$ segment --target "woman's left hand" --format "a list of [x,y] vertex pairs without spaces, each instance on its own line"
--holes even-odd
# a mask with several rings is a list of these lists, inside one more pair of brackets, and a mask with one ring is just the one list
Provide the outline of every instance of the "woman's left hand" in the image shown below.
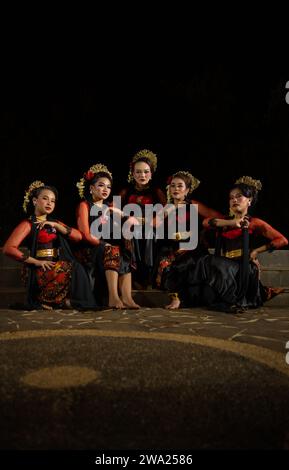
[[256,250],[252,250],[250,253],[250,259],[257,267],[260,273],[261,269],[261,265],[257,257],[258,253]]
[[258,254],[257,250],[252,250],[250,253],[250,259],[253,261],[257,260],[257,256]]

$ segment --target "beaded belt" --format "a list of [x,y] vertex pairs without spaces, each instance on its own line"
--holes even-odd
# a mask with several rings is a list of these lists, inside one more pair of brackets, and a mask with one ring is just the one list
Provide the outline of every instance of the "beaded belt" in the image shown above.
[[235,249],[237,250],[228,251],[224,253],[224,256],[230,258],[232,258],[241,257],[243,253],[243,250],[241,249]]
[[57,258],[58,256],[58,249],[56,248],[52,248],[54,249],[45,249],[37,250],[36,255],[39,258],[50,257]]

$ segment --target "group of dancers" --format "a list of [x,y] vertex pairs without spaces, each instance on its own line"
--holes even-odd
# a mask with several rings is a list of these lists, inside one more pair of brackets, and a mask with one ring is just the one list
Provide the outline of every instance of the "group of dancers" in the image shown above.
[[[288,244],[287,238],[264,221],[249,214],[255,203],[262,186],[260,181],[244,175],[233,183],[228,195],[228,214],[223,214],[192,198],[192,193],[200,184],[199,180],[187,171],[177,171],[169,179],[166,193],[152,182],[157,166],[157,157],[152,151],[145,149],[136,153],[131,160],[127,186],[120,192],[121,208],[111,202],[113,179],[111,172],[105,165],[98,163],[90,167],[77,184],[79,195],[81,200],[76,211],[76,228],[71,228],[52,216],[58,197],[57,189],[40,181],[34,181],[25,193],[23,208],[28,217],[15,228],[3,247],[3,253],[24,264],[27,287],[27,301],[24,308],[32,309],[75,308],[81,310],[91,310],[108,307],[118,309],[140,309],[139,305],[133,300],[132,289],[146,289],[150,286],[167,291],[170,299],[166,308],[170,309],[201,306],[220,311],[235,313],[250,308],[257,308],[281,290],[263,286],[260,279],[259,253],[282,248]],[[138,236],[125,236],[123,229],[120,237],[115,237],[116,219],[121,228],[126,224],[129,233],[133,227],[138,227]],[[146,206],[158,204],[160,209],[148,223]],[[215,249],[213,255],[208,249],[207,233],[214,231]],[[123,209],[132,204],[140,208],[140,216],[130,215]],[[191,239],[193,234],[198,242],[192,249],[184,249],[185,244]],[[197,208],[197,223],[192,224],[192,205]],[[29,249],[29,254],[25,255],[20,248],[25,244]],[[163,237],[159,238],[154,235],[161,226]],[[147,225],[151,228],[151,236],[147,236]]]

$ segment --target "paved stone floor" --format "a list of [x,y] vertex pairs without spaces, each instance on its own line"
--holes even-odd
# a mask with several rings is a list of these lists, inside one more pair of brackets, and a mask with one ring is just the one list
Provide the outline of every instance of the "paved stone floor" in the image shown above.
[[126,332],[176,334],[203,337],[217,338],[236,343],[245,343],[271,349],[285,354],[286,343],[289,339],[289,307],[278,308],[263,307],[257,310],[251,310],[244,313],[235,315],[201,309],[186,309],[171,311],[160,308],[148,308],[137,310],[102,310],[95,312],[78,312],[74,310],[30,311],[0,310],[0,333],[19,333],[30,330],[62,330],[89,329],[119,332]]
[[26,311],[0,310],[0,449],[249,449],[289,449],[289,366],[286,362],[286,344],[289,340],[289,308],[264,308],[236,315],[214,312],[201,309],[186,309],[175,311],[160,309],[84,312],[69,310],[45,311]]

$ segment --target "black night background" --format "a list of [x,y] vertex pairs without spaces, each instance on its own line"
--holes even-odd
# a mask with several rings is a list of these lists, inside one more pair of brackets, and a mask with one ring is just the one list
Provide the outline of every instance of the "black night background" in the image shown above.
[[93,163],[104,162],[114,174],[113,194],[117,194],[126,181],[130,159],[137,150],[148,148],[158,154],[157,181],[164,187],[168,176],[179,169],[191,171],[202,182],[192,197],[222,212],[226,211],[228,189],[238,176],[247,175],[262,180],[263,186],[254,214],[264,219],[288,237],[288,204],[289,106],[286,102],[286,84],[289,78],[285,70],[272,68],[269,64],[261,69],[232,68],[219,65],[200,67],[186,79],[155,79],[140,73],[133,76],[73,80],[65,79],[20,79],[2,87],[0,131],[1,141],[1,174],[0,179],[1,205],[0,244],[2,245],[11,230],[23,217],[22,206],[24,191],[33,180],[39,179],[58,188],[59,192],[57,215],[68,224],[75,225],[75,209],[78,202],[77,182]]
[[[199,309],[190,311],[165,310],[160,291],[135,292],[141,296],[143,312],[109,308],[103,312],[59,310],[50,311],[2,310],[2,342],[0,412],[3,425],[0,447],[9,449],[5,457],[23,459],[21,448],[46,465],[68,456],[59,449],[68,449],[72,466],[86,455],[77,454],[78,449],[87,449],[87,461],[94,465],[97,450],[130,449],[132,456],[136,449],[182,449],[190,448],[201,449],[286,449],[286,460],[289,446],[288,390],[289,340],[288,286],[282,303],[273,304],[236,315]],[[154,69],[148,66],[124,76],[120,68],[106,75],[100,73],[88,78],[79,66],[78,75],[25,75],[24,71],[0,86],[0,248],[25,215],[22,209],[24,192],[35,179],[57,188],[59,193],[55,216],[68,225],[76,227],[75,211],[80,199],[76,184],[93,163],[104,163],[113,174],[113,195],[117,194],[127,182],[130,161],[138,150],[149,149],[158,155],[158,164],[154,180],[164,190],[168,176],[179,170],[189,171],[202,182],[191,197],[223,213],[227,213],[229,190],[237,178],[246,175],[261,180],[263,188],[252,214],[264,220],[289,239],[288,209],[289,113],[289,68],[269,61],[253,65],[215,62],[204,65],[192,65],[188,78],[154,78]],[[44,370],[53,378],[55,373],[54,368],[76,366],[97,373],[95,381],[87,384],[51,387],[31,386],[21,380],[28,374]],[[11,265],[3,265],[2,278],[12,290],[2,288],[3,305],[17,304],[16,280],[20,285],[20,269]],[[288,279],[288,252],[282,252],[285,261],[279,279]],[[273,275],[277,267],[261,274]],[[246,464],[251,456],[245,453]]]

